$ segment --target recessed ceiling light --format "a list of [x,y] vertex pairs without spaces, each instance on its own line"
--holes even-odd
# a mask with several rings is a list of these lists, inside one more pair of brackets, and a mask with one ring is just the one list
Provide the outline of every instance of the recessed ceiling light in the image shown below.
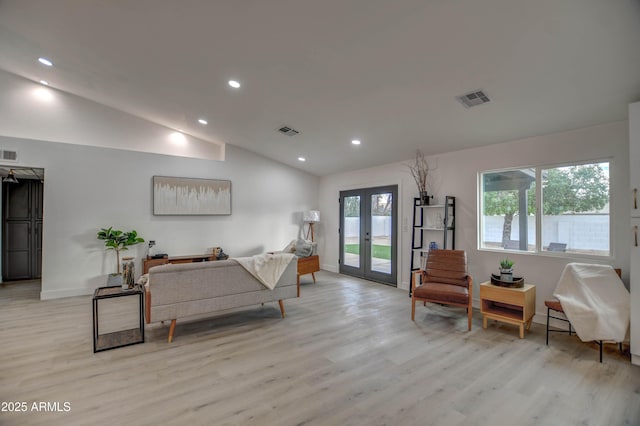
[[53,66],[53,62],[52,61],[48,59],[43,57],[39,57],[38,60],[41,64],[45,65],[50,67]]
[[298,157],[298,161],[303,162],[307,161],[306,160],[306,158],[304,157]]
[[208,123],[208,121],[204,119],[200,118],[199,120],[198,118],[198,122],[203,125],[207,125]]
[[228,85],[234,88],[240,88],[240,83],[237,81],[233,80],[229,80]]
[[48,82],[44,80],[40,80],[40,82],[39,80],[40,84],[47,86],[50,84]]
[[359,140],[353,140],[350,142],[354,145],[360,145],[361,143],[361,141]]

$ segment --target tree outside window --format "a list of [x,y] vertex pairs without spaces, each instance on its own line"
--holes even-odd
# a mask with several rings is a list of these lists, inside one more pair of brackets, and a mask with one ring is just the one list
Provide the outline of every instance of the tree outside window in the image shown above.
[[540,248],[536,246],[536,213],[537,209],[535,169],[516,169],[482,174],[482,183],[483,217],[481,223],[481,247],[534,251],[538,250],[561,251],[583,254],[610,255],[609,214],[609,162],[598,162],[589,164],[578,164],[566,166],[540,169],[542,184],[542,214],[540,218],[542,243]]

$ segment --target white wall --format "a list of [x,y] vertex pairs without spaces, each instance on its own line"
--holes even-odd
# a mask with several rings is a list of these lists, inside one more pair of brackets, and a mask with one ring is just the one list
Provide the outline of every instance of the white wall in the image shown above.
[[[631,298],[630,341],[631,345],[632,361],[635,365],[640,365],[640,250],[638,247],[637,238],[629,238],[631,273],[630,286]],[[629,157],[630,169],[630,186],[628,194],[632,195],[631,188],[638,189],[640,182],[640,171],[638,168],[638,162],[640,162],[640,102],[629,104],[629,133],[630,153]],[[640,212],[635,204],[629,203],[630,221],[627,223],[630,231],[634,229],[636,234],[640,223]]]
[[[280,249],[299,234],[302,221],[302,211],[316,208],[318,178],[236,147],[227,147],[227,160],[223,162],[192,159],[112,149],[13,138],[0,136],[0,147],[19,150],[20,165],[42,167],[45,171],[42,299],[46,299],[92,293],[93,289],[106,283],[106,275],[116,269],[114,252],[105,252],[103,242],[95,238],[99,228],[111,226],[124,230],[135,229],[145,240],[156,239],[158,249],[173,255],[208,253],[215,246],[222,246],[228,254],[235,257],[256,254],[269,250]],[[232,181],[232,214],[228,216],[152,216],[152,175],[228,179]],[[136,271],[141,272],[141,258],[146,253],[144,243],[125,253],[137,256]]]
[[[627,122],[617,122],[577,130],[443,154],[429,158],[430,163],[438,168],[430,174],[431,184],[430,192],[442,200],[445,195],[456,196],[456,248],[466,250],[470,269],[475,281],[474,298],[478,302],[479,289],[478,284],[487,280],[496,269],[499,261],[504,256],[502,252],[482,251],[477,250],[477,177],[479,172],[504,168],[549,165],[575,161],[609,159],[611,163],[611,212],[613,248],[613,259],[598,259],[597,263],[607,263],[623,269],[623,277],[626,283],[629,269],[628,224],[629,199],[628,131]],[[399,184],[399,210],[400,224],[398,286],[408,290],[412,212],[412,198],[417,195],[416,187],[403,162],[323,177],[320,182],[320,206],[323,212],[320,252],[323,269],[338,271],[338,234],[339,216],[338,193],[342,190],[381,185]],[[597,262],[591,259],[578,259],[561,256],[538,255],[509,253],[509,257],[514,259],[517,272],[525,276],[527,281],[537,285],[537,314],[547,316],[543,301],[550,297],[565,264],[572,261]]]
[[[158,250],[174,255],[205,253],[215,246],[222,246],[230,256],[243,256],[281,248],[300,233],[302,211],[317,208],[319,178],[241,149],[186,136],[182,142],[171,139],[172,130],[82,98],[43,86],[0,70],[0,149],[18,150],[18,165],[45,168],[42,299],[88,294],[106,283],[106,275],[115,270],[115,255],[111,252],[105,253],[103,243],[95,237],[99,228],[111,226],[124,230],[136,229],[145,240],[156,239]],[[152,216],[152,180],[153,175],[227,179],[232,180],[232,216]],[[146,243],[124,253],[137,255],[137,272],[141,271],[141,258],[145,253]]]

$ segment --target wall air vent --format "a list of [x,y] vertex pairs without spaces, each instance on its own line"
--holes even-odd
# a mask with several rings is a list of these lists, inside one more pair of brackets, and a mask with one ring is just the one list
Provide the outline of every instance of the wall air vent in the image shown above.
[[481,90],[477,90],[457,97],[455,98],[460,102],[467,108],[468,108],[484,104],[490,102],[489,97]]
[[278,131],[288,136],[294,136],[300,133],[296,130],[286,126],[284,126],[277,130],[280,130]]
[[3,161],[17,162],[17,151],[9,150],[0,150],[0,160]]

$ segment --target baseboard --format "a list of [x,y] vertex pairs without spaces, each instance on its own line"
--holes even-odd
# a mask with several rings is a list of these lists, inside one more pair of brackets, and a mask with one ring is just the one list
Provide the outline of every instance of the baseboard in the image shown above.
[[335,265],[325,264],[321,264],[320,267],[321,270],[323,270],[335,273],[339,273],[338,269]]
[[79,288],[72,288],[70,289],[65,289],[49,291],[41,291],[40,296],[40,300],[46,300],[62,298],[80,296],[92,295],[94,290],[93,289]]

